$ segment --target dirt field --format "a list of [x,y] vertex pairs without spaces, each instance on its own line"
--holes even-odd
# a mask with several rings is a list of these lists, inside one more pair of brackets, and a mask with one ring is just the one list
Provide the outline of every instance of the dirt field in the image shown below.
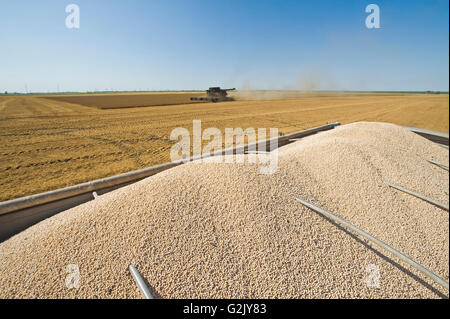
[[96,107],[102,109],[124,108],[150,106],[173,105],[195,103],[195,102],[190,101],[190,97],[202,96],[205,94],[201,92],[160,92],[156,93],[131,93],[103,94],[66,95],[58,95],[45,97],[49,99],[60,102],[66,102],[88,106]]
[[[202,128],[217,127],[223,132],[225,128],[276,127],[284,134],[336,121],[344,124],[356,121],[379,121],[449,132],[449,94],[433,95],[406,94],[402,95],[374,94],[348,94],[332,96],[298,96],[282,99],[263,100],[259,99],[221,103],[208,103],[112,109],[99,109],[106,106],[122,107],[131,100],[140,105],[154,105],[157,96],[159,100],[164,93],[140,94],[119,94],[117,102],[113,104],[111,95],[94,96],[95,103],[88,103],[89,96],[0,96],[0,201],[42,192],[150,166],[169,161],[171,146],[176,142],[169,139],[172,129],[176,127],[192,128],[192,119],[202,119]],[[176,94],[165,94],[164,103],[178,103],[180,97]],[[84,104],[67,103],[67,97],[72,102]],[[99,106],[102,96],[105,102]]]

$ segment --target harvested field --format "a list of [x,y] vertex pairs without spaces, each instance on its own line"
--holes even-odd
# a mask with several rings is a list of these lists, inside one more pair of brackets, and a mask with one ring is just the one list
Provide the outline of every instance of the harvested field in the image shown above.
[[[356,121],[378,121],[448,132],[449,126],[449,94],[436,95],[402,94],[343,94],[331,96],[290,96],[285,99],[259,100],[241,100],[223,103],[207,103],[104,110],[79,104],[57,101],[48,96],[0,96],[0,201],[38,193],[150,166],[168,162],[171,147],[176,142],[169,139],[171,131],[177,127],[192,128],[192,119],[202,120],[202,128],[217,127],[224,133],[224,128],[275,127],[285,134],[337,121],[344,124]],[[127,94],[119,94],[122,103]],[[134,94],[129,94],[131,101]]]
[[[427,162],[427,158],[447,164],[450,156],[447,150],[417,135],[395,125],[378,123],[354,123],[295,142],[280,149],[278,171],[271,175],[258,175],[258,165],[249,163],[235,164],[194,162],[168,170],[134,184],[101,196],[97,199],[54,216],[0,244],[0,298],[65,298],[141,298],[140,294],[128,270],[128,265],[133,264],[162,298],[438,298],[448,296],[447,292],[416,271],[377,247],[358,239],[295,201],[293,194],[331,211],[396,248],[447,280],[449,276],[449,226],[448,213],[432,205],[388,187],[383,181],[395,183],[422,193],[448,205],[448,172]],[[66,289],[66,266],[75,263],[80,268],[81,284],[80,289]],[[368,265],[376,265],[380,272],[380,288],[367,288],[366,282]]]

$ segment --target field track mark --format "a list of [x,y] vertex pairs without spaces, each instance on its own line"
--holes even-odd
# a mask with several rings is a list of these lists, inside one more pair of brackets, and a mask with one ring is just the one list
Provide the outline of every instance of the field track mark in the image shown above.
[[121,155],[124,153],[121,151],[117,152],[112,152],[100,154],[96,154],[80,156],[76,157],[70,157],[62,159],[57,159],[45,161],[43,162],[31,163],[23,165],[11,166],[5,168],[1,170],[0,171],[0,172],[15,169],[17,170],[23,168],[35,167],[44,166],[79,160],[89,160],[94,159],[101,158],[105,156],[112,156]]
[[81,149],[94,146],[97,144],[92,143],[90,144],[84,144],[67,146],[63,146],[47,147],[35,149],[26,150],[13,152],[7,153],[0,153],[0,155],[4,156],[19,155],[36,152],[59,150],[72,150]]
[[[145,154],[158,154],[160,150],[148,149],[149,150],[127,152],[129,151],[121,151],[113,152],[98,154],[94,154],[75,157],[70,157],[62,159],[57,159],[40,162],[35,163],[23,164],[15,166],[8,166],[4,168],[0,169],[0,172],[3,172],[11,170],[18,170],[22,168],[38,167],[70,162],[84,160],[93,160],[101,158],[102,159],[107,156],[113,156],[126,155],[136,161],[137,160],[136,164],[140,163],[140,167],[145,167],[146,164],[140,161],[139,157]],[[111,160],[101,161],[103,162],[116,162],[117,160],[115,157]],[[169,147],[166,147],[162,149],[169,149]]]
[[115,147],[116,147],[123,151],[121,152],[127,154],[129,158],[133,159],[133,160],[137,165],[141,167],[145,165],[140,159],[138,155],[132,153],[133,151],[132,149],[122,144],[121,142],[108,139],[100,137],[96,136],[98,137],[91,137],[91,139],[92,139],[104,142]]
[[7,106],[7,102],[10,100],[6,100],[1,103],[0,104],[0,112],[2,112]]

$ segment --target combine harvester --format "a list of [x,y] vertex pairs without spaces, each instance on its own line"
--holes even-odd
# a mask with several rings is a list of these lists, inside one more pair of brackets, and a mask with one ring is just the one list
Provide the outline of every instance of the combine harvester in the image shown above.
[[231,97],[227,96],[229,94],[226,92],[236,90],[235,88],[229,89],[222,89],[219,87],[210,87],[206,92],[207,97],[191,97],[190,100],[193,101],[200,101],[217,102],[228,101],[232,101],[235,100]]

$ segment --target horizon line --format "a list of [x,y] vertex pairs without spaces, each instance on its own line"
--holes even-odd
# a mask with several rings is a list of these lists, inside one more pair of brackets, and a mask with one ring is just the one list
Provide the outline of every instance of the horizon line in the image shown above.
[[[84,91],[67,91],[57,92],[53,91],[45,92],[40,91],[38,92],[29,92],[17,91],[11,92],[5,91],[2,93],[0,95],[43,95],[50,94],[54,95],[63,94],[90,94],[113,93],[143,93],[166,92],[203,92],[207,90],[194,89],[190,89],[174,90],[166,89],[168,90],[106,90]],[[250,92],[254,91],[271,92],[297,92],[308,93],[323,92],[321,93],[330,92],[353,93],[418,93],[441,94],[449,94],[449,91],[433,90],[304,90],[282,89],[237,89],[236,91]]]

